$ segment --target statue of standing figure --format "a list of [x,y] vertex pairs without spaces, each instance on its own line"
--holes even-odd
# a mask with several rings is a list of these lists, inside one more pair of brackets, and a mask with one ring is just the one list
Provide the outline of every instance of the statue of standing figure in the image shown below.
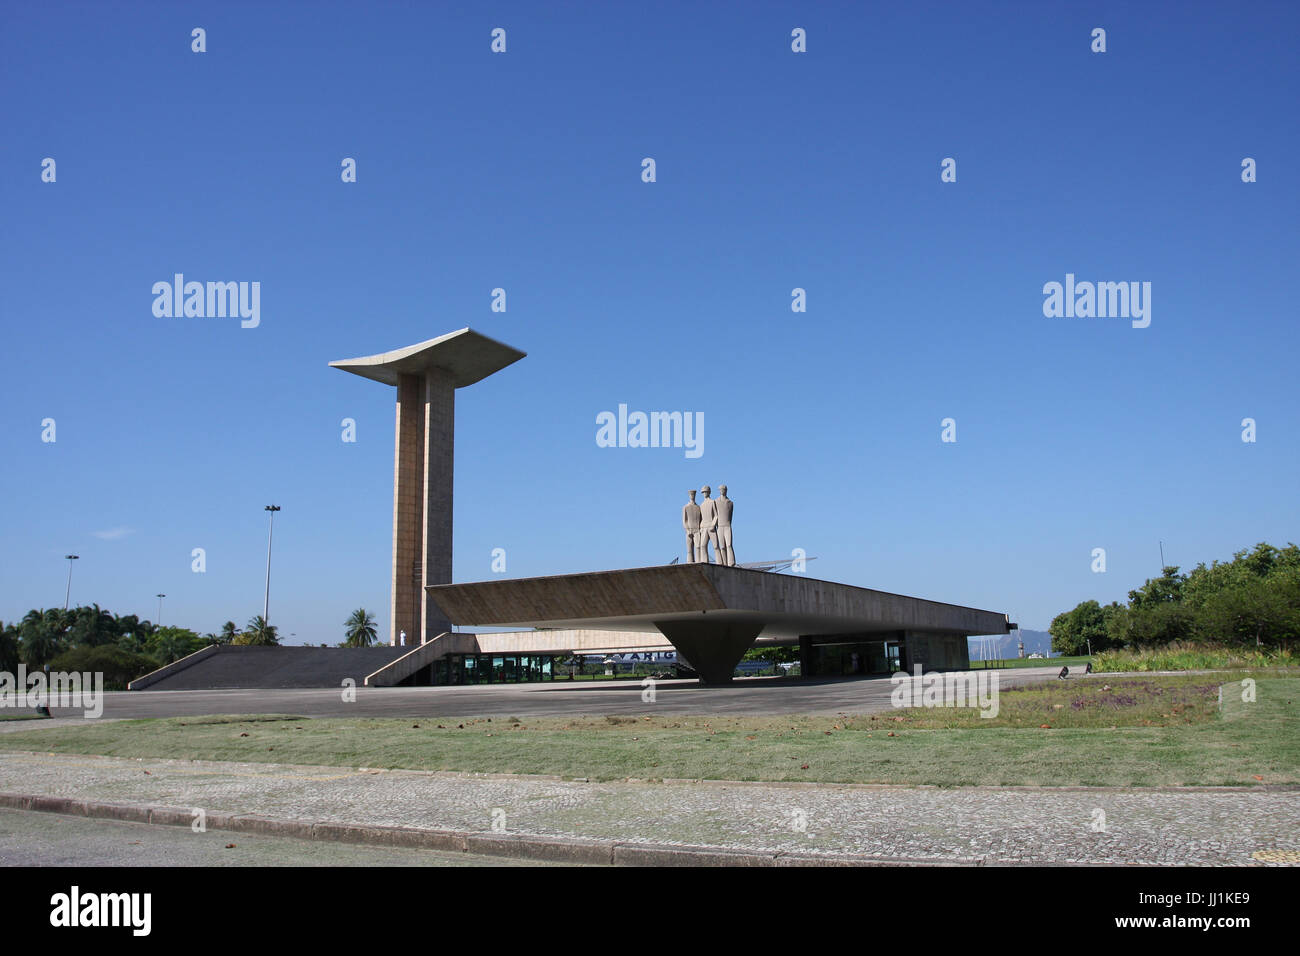
[[[734,511],[734,502],[727,497],[727,486],[719,485],[719,499],[711,498],[711,488],[706,484],[700,489],[703,499],[697,504],[695,490],[688,491],[690,499],[682,511],[682,526],[687,536],[687,563],[717,563],[729,566],[736,564],[732,541],[732,518]],[[713,556],[709,553],[712,544]]]
[[704,499],[700,502],[701,516],[701,523],[699,537],[699,544],[696,549],[698,563],[716,563],[710,553],[710,544],[712,544],[714,553],[718,555],[717,518],[716,501],[712,500],[710,486],[706,485],[700,489]]
[[701,516],[701,507],[695,503],[696,491],[692,489],[688,491],[689,500],[682,510],[682,525],[686,535],[688,556],[687,563],[696,563],[696,547],[700,536]]
[[727,485],[719,485],[719,497],[716,503],[717,529],[717,541],[719,562],[728,566],[734,566],[736,562],[732,545],[732,531],[731,524],[734,504],[727,496]]

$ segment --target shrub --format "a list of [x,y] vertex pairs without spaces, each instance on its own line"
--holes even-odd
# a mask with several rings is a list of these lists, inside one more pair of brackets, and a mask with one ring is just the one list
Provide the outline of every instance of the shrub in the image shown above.
[[1105,672],[1128,671],[1168,671],[1235,668],[1267,668],[1300,666],[1300,654],[1288,650],[1264,647],[1240,646],[1230,647],[1219,645],[1183,642],[1175,642],[1163,647],[1135,650],[1113,650],[1100,653],[1094,657],[1094,670]]
[[158,668],[160,664],[156,659],[147,655],[130,652],[114,646],[79,647],[62,653],[49,662],[51,671],[103,673],[105,690],[125,690],[128,682]]

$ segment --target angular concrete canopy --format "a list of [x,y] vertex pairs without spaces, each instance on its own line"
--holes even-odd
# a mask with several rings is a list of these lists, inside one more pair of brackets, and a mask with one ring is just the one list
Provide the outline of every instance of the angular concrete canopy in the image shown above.
[[611,571],[430,586],[434,599],[455,625],[484,626],[574,627],[624,630],[657,629],[659,621],[706,621],[761,624],[763,636],[789,640],[807,634],[911,629],[973,635],[1011,632],[1011,624],[1005,614],[809,578],[714,564],[683,564]]
[[330,366],[376,381],[395,386],[399,384],[399,376],[404,374],[421,375],[433,368],[439,368],[450,374],[450,384],[455,388],[471,385],[525,357],[525,353],[467,328],[459,330],[407,347],[376,355],[330,362]]
[[809,635],[909,631],[956,635],[1008,633],[1014,628],[1005,614],[791,575],[777,574],[731,566],[698,563],[580,574],[430,586],[426,590],[453,624],[476,626],[518,626],[659,631],[690,660],[707,683],[725,682],[742,653],[758,636],[788,642]]

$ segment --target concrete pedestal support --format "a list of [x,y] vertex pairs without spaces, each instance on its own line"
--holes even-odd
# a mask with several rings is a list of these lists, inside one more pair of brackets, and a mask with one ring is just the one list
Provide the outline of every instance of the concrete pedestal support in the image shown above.
[[655,622],[655,626],[687,660],[704,684],[725,684],[731,681],[736,665],[763,628],[763,623],[725,622],[700,621],[671,621]]

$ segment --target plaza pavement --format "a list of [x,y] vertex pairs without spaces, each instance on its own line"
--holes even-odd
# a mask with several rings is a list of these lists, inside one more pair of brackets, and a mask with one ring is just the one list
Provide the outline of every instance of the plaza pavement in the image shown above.
[[554,778],[0,752],[0,808],[168,825],[187,833],[199,807],[209,829],[272,837],[299,837],[313,845],[343,842],[579,863],[796,865],[813,863],[1002,865],[1031,864],[1266,865],[1300,860],[1300,788],[952,788],[676,781],[591,783]]
[[198,834],[187,828],[157,826],[99,818],[91,819],[61,814],[0,809],[0,867],[257,867],[280,866],[341,867],[400,867],[433,866],[465,867],[547,865],[551,864],[466,853],[303,840],[297,838],[231,833],[213,828]]

